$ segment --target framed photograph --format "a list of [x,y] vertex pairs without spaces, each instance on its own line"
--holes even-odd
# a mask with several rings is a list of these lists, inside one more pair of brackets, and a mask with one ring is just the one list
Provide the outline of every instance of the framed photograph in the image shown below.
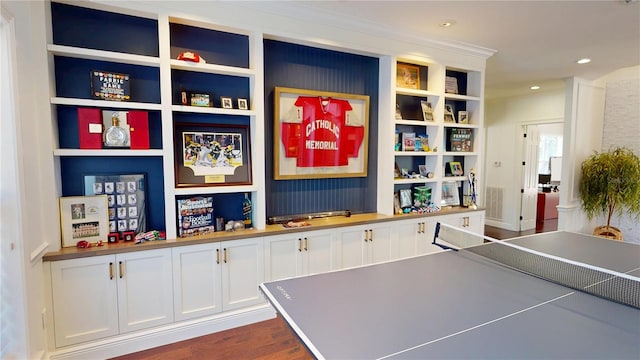
[[228,109],[232,109],[233,107],[232,98],[230,97],[221,97],[221,104],[222,108]]
[[181,90],[181,101],[182,105],[204,107],[213,107],[213,94],[207,92],[197,91]]
[[106,195],[97,195],[95,196],[81,196],[63,197],[59,198],[61,230],[62,234],[62,247],[75,247],[79,241],[86,241],[90,243],[94,243],[100,241],[107,241],[109,232],[107,201]]
[[458,86],[458,80],[456,77],[450,76],[446,76],[445,83],[445,92],[448,93],[453,94],[457,94],[459,93]]
[[397,65],[397,71],[396,86],[398,87],[412,89],[420,89],[420,70],[419,66],[399,63]]
[[147,231],[146,226],[146,216],[147,212],[146,207],[146,174],[92,174],[84,176],[84,194],[88,196],[95,195],[107,195],[107,208],[110,233],[119,233],[118,239],[123,239],[122,233],[125,231],[132,231],[138,233]]
[[252,184],[249,131],[249,125],[203,124],[205,123],[175,123],[174,130],[175,175],[176,187],[188,187],[238,185],[248,185]]
[[469,123],[468,112],[466,111],[459,111],[458,114],[458,123],[461,124],[467,124]]
[[427,121],[433,122],[434,120],[432,104],[426,101],[422,100],[421,102],[421,106],[424,120]]
[[442,189],[441,206],[460,206],[460,200],[458,190],[457,182],[453,181],[454,182],[442,182]]
[[[274,94],[275,105],[274,122],[274,178],[278,180],[320,178],[367,177],[368,146],[369,96],[310,90],[276,87]],[[322,120],[316,119],[315,114],[323,114]]]
[[403,208],[412,206],[412,200],[411,189],[402,189],[399,191],[400,195],[400,206]]
[[461,163],[457,161],[453,161],[448,163],[449,165],[451,175],[456,176],[463,176],[464,174],[464,172]]
[[452,105],[447,104],[445,105],[444,122],[447,123],[454,123],[456,122]]
[[394,195],[394,213],[397,214],[402,214],[403,212],[402,208],[400,205],[400,201],[398,192],[395,192]]
[[238,107],[238,109],[243,110],[248,110],[248,103],[247,99],[242,98],[238,98],[240,99],[237,99]]
[[420,165],[418,166],[419,168],[420,176],[426,178],[428,175],[428,171],[426,165]]

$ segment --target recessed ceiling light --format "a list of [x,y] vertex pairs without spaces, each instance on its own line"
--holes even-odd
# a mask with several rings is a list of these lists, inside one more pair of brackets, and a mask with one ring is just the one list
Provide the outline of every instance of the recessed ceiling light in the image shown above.
[[586,64],[592,61],[588,58],[584,58],[577,61],[578,64]]
[[454,20],[444,20],[438,24],[440,25],[438,26],[446,28],[454,26],[456,23],[456,21]]
[[530,89],[533,90],[539,90],[540,88],[540,86],[534,85],[535,86],[531,86]]

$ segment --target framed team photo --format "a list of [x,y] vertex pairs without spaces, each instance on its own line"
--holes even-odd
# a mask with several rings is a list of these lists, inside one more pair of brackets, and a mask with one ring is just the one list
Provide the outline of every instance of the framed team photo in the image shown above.
[[367,175],[369,120],[369,96],[352,94],[280,87],[275,87],[274,95],[274,179],[279,180],[325,178],[366,177]]
[[231,185],[252,185],[249,132],[249,125],[233,125],[194,123],[177,123],[174,127],[175,180],[178,187],[220,186]]
[[79,196],[63,197],[59,198],[62,247],[75,247],[79,241],[87,241],[91,243],[108,240],[109,224],[107,201],[106,195],[96,195],[94,196]]

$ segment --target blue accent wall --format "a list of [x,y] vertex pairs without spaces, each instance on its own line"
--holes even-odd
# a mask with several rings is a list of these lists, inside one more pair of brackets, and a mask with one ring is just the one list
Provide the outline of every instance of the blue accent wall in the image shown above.
[[[377,170],[377,161],[379,62],[376,58],[316,48],[272,40],[264,40],[265,101],[266,159],[266,217],[328,211],[350,210],[354,213],[376,212]],[[274,87],[285,87],[366,95],[370,96],[368,152],[368,177],[324,179],[274,180],[274,138]]]

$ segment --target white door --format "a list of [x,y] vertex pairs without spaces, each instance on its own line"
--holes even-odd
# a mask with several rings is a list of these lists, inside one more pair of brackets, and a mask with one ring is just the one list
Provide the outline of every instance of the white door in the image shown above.
[[172,249],[173,265],[174,311],[175,320],[180,321],[222,312],[221,277],[221,256],[219,242],[199,245],[176,247]]
[[381,223],[383,224],[374,225],[369,227],[369,239],[366,245],[368,254],[366,260],[368,264],[373,264],[390,260],[391,258],[391,253],[392,223]]
[[314,231],[316,232],[305,233],[302,242],[302,246],[303,254],[302,258],[303,262],[302,269],[303,273],[300,275],[314,274],[327,272],[335,268],[334,243],[334,231]]
[[223,311],[227,311],[257,304],[263,303],[264,299],[259,289],[259,285],[264,281],[264,259],[263,242],[262,238],[253,238],[247,239],[221,242],[222,258],[222,287]]
[[355,226],[344,229],[340,233],[340,237],[338,241],[338,252],[341,258],[340,263],[340,268],[347,268],[361,266],[365,263],[364,252],[366,247],[365,245],[368,241],[368,228],[361,226]]
[[302,252],[302,234],[287,234],[285,235],[278,235],[265,238],[265,281],[273,281],[298,276],[298,260],[301,256]]
[[536,223],[537,196],[538,192],[537,168],[538,162],[539,134],[537,125],[526,125],[524,129],[526,136],[524,139],[524,163],[523,167],[521,199],[520,226],[520,231],[535,229]]
[[130,332],[173,322],[173,290],[171,249],[159,249],[155,250],[124,253],[116,256],[117,267],[118,309],[120,333]]
[[118,334],[118,310],[116,282],[115,255],[110,255],[100,256],[50,262],[52,289],[55,347],[61,347],[102,338]]

